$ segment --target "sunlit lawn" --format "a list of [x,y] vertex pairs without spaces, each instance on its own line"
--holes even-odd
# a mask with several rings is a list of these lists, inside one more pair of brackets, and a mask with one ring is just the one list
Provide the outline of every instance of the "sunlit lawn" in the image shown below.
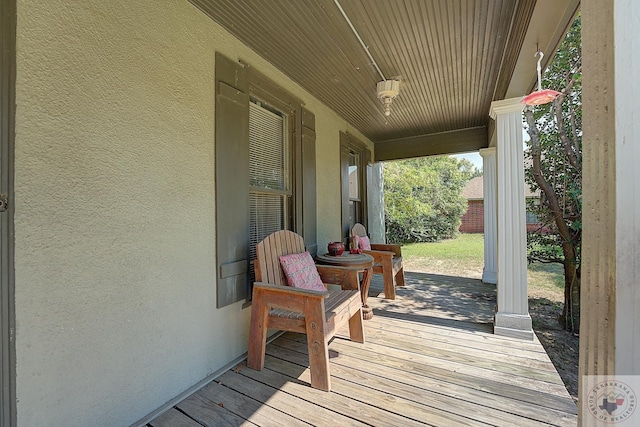
[[457,238],[434,243],[415,243],[404,245],[402,249],[403,256],[413,256],[431,258],[449,259],[461,261],[465,261],[482,262],[484,249],[483,234],[459,234]]
[[[438,274],[459,275],[480,278],[484,264],[484,243],[482,234],[459,234],[457,238],[434,243],[416,243],[403,245],[402,250],[409,271],[412,267]],[[563,282],[562,267],[558,264],[550,264],[534,263],[528,265],[528,286],[531,291],[537,289],[557,293],[558,297],[562,299]]]

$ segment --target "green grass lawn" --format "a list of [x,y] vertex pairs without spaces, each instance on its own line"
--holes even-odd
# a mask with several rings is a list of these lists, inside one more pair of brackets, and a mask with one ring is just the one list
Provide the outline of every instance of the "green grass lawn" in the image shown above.
[[403,245],[402,250],[403,256],[448,259],[452,259],[460,261],[467,261],[472,260],[478,262],[483,262],[484,243],[482,234],[461,234],[455,239],[445,240],[441,242],[429,243],[415,243]]
[[[422,267],[427,271],[432,270],[440,274],[472,276],[477,277],[481,276],[484,263],[484,242],[482,234],[459,234],[457,238],[433,243],[415,243],[403,245],[402,250],[407,266]],[[530,290],[544,291],[556,295],[558,299],[562,301],[563,283],[563,273],[562,266],[558,264],[550,264],[534,263],[528,265],[528,286]]]

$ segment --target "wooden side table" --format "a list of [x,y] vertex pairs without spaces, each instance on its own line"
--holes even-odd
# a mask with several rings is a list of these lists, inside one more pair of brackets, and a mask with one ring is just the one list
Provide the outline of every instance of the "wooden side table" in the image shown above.
[[367,303],[368,293],[372,276],[372,270],[374,265],[374,261],[373,257],[367,254],[352,254],[346,251],[341,256],[334,256],[327,254],[317,255],[316,262],[320,264],[338,266],[358,268],[363,271],[363,279],[360,288],[362,302],[363,320],[370,320],[373,316],[373,312]]

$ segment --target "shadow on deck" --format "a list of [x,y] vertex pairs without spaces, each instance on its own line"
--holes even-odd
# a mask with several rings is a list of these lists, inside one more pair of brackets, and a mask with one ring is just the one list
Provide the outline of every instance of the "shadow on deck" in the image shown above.
[[277,425],[359,426],[364,425],[397,426],[425,425],[442,426],[485,425],[508,426],[550,425],[573,426],[577,424],[577,409],[537,338],[531,342],[493,336],[492,319],[495,302],[495,286],[483,284],[480,280],[420,273],[406,273],[407,286],[398,289],[396,301],[383,300],[382,283],[377,275],[373,281],[368,302],[374,308],[374,318],[365,323],[366,344],[349,342],[347,331],[337,335],[330,345],[332,392],[326,393],[310,388],[307,349],[304,335],[287,333],[268,345],[265,369],[259,372],[248,368],[243,363],[224,374],[148,424],[154,427],[168,426]]

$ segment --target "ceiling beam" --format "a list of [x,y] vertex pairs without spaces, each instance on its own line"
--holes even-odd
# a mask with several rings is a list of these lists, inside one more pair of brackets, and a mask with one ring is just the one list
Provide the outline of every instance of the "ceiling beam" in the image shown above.
[[437,155],[463,153],[475,151],[488,147],[488,135],[486,126],[483,126],[470,128],[447,132],[437,133],[377,142],[374,144],[375,149],[374,158],[376,162]]

